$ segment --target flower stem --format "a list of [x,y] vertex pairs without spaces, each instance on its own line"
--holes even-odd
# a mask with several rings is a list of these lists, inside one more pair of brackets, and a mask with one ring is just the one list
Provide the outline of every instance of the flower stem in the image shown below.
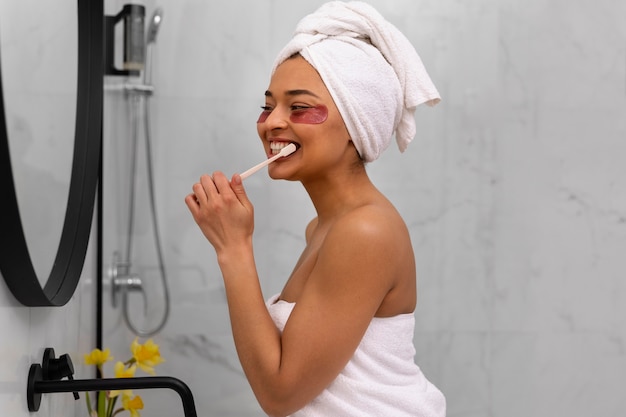
[[124,408],[120,408],[116,410],[115,413],[113,413],[111,417],[115,416],[120,413],[124,411]]
[[104,391],[99,391],[98,394],[98,405],[97,403],[98,409],[98,417],[108,417],[105,413],[105,409],[106,397],[106,392]]
[[85,398],[89,416],[91,416],[92,412],[93,411],[90,397],[89,393],[86,393]]
[[106,417],[110,417],[115,414],[113,414],[113,410],[118,398],[119,397],[113,397],[115,398],[110,398],[108,401],[108,406],[107,410]]

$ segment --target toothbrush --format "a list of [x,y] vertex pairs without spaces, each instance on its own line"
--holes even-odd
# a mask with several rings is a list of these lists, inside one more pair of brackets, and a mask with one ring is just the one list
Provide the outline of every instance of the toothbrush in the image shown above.
[[240,176],[242,180],[257,172],[257,171],[273,162],[279,158],[287,156],[291,154],[296,151],[297,147],[294,143],[291,143],[283,148],[282,148],[280,152],[272,157],[267,159],[244,172]]

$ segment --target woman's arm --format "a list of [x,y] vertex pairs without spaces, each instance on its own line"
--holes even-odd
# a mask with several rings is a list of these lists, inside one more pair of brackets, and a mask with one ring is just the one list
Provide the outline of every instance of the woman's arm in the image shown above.
[[258,279],[252,248],[251,206],[236,176],[231,183],[219,172],[211,180],[203,177],[201,184],[207,195],[206,200],[198,186],[194,186],[194,192],[200,200],[199,205],[187,197],[187,202],[194,217],[216,250],[225,285],[234,340],[243,369],[260,404],[269,415],[288,415],[301,408],[313,399],[336,378],[353,354],[383,299],[392,287],[396,274],[394,261],[402,250],[394,236],[395,229],[389,226],[387,214],[375,208],[358,209],[337,221],[329,231],[319,251],[315,265],[307,278],[305,286],[281,336],[267,310]]

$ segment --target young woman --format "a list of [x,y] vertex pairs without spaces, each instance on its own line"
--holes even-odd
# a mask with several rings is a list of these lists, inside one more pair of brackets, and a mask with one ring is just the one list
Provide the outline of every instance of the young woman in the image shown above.
[[185,200],[194,218],[216,252],[225,285],[234,340],[244,372],[263,410],[270,416],[445,416],[445,397],[424,376],[414,361],[413,331],[416,300],[416,268],[408,230],[398,212],[369,179],[364,164],[376,159],[389,143],[394,134],[402,151],[414,135],[414,108],[421,103],[435,104],[440,98],[410,43],[369,5],[359,2],[330,2],[301,21],[295,35],[277,58],[257,128],[268,158],[293,142],[298,150],[268,166],[270,178],[302,182],[318,214],[305,228],[306,246],[281,293],[265,301],[259,283],[252,246],[253,208],[238,173],[229,180],[220,172],[202,176]]

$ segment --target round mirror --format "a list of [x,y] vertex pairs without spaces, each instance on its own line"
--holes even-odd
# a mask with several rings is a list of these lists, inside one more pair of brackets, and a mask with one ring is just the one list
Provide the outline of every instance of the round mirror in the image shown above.
[[82,271],[91,228],[99,170],[102,108],[103,52],[103,1],[79,0],[77,10],[75,0],[65,0],[49,4],[33,0],[5,0],[0,4],[0,192],[3,197],[3,214],[0,218],[1,234],[0,272],[18,301],[29,306],[58,306],[66,304],[73,294]]
[[35,272],[44,286],[51,269],[57,251],[49,249],[58,246],[66,210],[70,180],[74,134],[77,64],[78,53],[76,3],[72,0],[40,3],[35,0],[5,0],[0,3],[0,33],[1,69],[6,122],[14,184],[25,237]]

